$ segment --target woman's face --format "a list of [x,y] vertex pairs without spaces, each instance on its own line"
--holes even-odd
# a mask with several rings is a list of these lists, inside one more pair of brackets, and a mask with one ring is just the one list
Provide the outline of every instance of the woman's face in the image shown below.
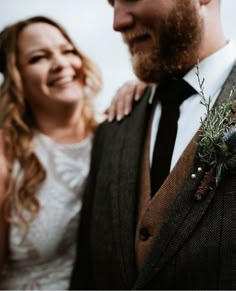
[[82,62],[77,52],[72,44],[66,39],[58,28],[49,24],[41,22],[29,24],[21,31],[18,38],[18,57],[19,67],[23,82],[24,92],[26,97],[33,108],[34,109],[38,110],[46,108],[47,109],[55,105],[76,105],[84,96],[84,86],[81,77]]

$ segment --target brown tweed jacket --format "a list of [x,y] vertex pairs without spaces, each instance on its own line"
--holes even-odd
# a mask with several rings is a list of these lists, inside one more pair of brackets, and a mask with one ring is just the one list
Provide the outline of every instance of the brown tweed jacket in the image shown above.
[[[149,112],[148,98],[151,91],[147,90],[144,97],[135,107],[132,114],[122,122],[105,123],[98,127],[95,137],[92,155],[91,168],[85,192],[77,245],[77,254],[71,281],[71,289],[236,289],[236,172],[231,171],[224,177],[218,187],[210,190],[202,201],[195,201],[194,196],[203,178],[205,171],[204,165],[198,159],[196,144],[192,141],[186,149],[176,166],[166,180],[153,200],[148,199],[149,189],[148,164],[147,160]],[[219,103],[229,96],[230,91],[236,80],[236,67],[234,67],[223,88],[217,102]],[[140,241],[138,233],[143,226],[148,227],[150,235],[147,240]],[[196,173],[196,179],[191,178],[192,173]],[[198,171],[200,166],[203,171]]]

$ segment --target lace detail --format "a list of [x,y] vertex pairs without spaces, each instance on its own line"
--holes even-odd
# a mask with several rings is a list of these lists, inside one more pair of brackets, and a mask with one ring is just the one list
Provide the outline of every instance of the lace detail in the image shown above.
[[[78,219],[82,204],[82,196],[85,183],[89,168],[92,136],[88,137],[80,143],[76,144],[61,145],[54,142],[47,136],[37,132],[34,139],[35,150],[41,162],[47,171],[47,176],[37,193],[41,208],[39,214],[30,226],[26,237],[22,242],[22,234],[19,228],[11,224],[10,235],[10,253],[8,261],[4,269],[0,279],[0,289],[29,290],[64,290],[68,289],[69,282],[74,258],[75,258],[75,242],[77,229]],[[20,168],[16,162],[15,169]],[[14,215],[14,209],[11,214]]]

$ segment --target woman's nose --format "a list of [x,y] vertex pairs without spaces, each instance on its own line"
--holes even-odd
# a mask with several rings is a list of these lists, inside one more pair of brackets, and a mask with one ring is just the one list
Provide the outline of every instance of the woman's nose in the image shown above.
[[65,67],[69,66],[69,61],[67,57],[59,53],[56,53],[58,54],[53,55],[52,60],[52,64],[51,66],[52,70],[57,70],[62,68]]

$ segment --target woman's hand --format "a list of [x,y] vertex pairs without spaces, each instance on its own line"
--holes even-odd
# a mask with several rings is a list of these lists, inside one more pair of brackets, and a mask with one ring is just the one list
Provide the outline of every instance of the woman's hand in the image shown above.
[[133,103],[134,101],[138,101],[141,97],[144,91],[144,89],[149,85],[137,79],[126,82],[122,85],[116,92],[113,98],[110,107],[104,112],[107,116],[107,120],[110,122],[114,120],[115,118],[118,122],[119,121],[129,114],[132,110]]

